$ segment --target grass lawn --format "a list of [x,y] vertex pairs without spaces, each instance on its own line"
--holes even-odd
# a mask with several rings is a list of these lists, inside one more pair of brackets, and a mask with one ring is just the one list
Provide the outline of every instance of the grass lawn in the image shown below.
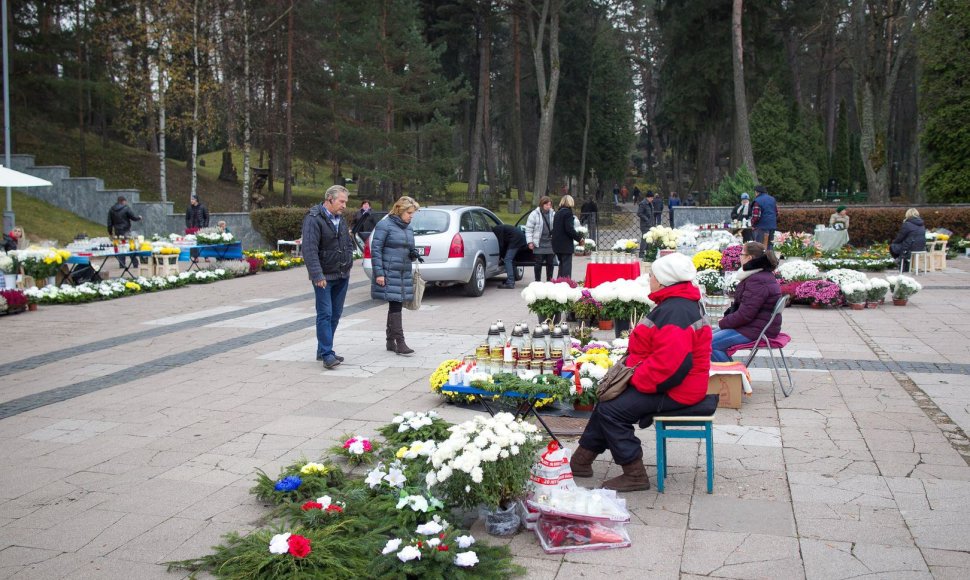
[[[24,194],[14,189],[13,194],[13,208],[17,225],[23,228],[29,240],[36,242],[47,240],[56,240],[60,246],[66,245],[80,233],[84,233],[91,237],[107,235],[106,223],[98,224],[80,217],[73,213]],[[107,219],[107,207],[104,213]]]

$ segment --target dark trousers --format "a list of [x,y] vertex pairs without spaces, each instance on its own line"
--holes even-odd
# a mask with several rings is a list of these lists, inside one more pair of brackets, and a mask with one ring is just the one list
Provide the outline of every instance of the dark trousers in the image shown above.
[[662,212],[654,212],[654,221],[656,225],[662,225]]
[[349,277],[332,280],[328,280],[325,288],[314,285],[316,313],[316,334],[318,343],[316,354],[317,359],[322,360],[330,359],[335,356],[333,348],[335,332],[338,326],[349,285]]
[[609,449],[617,465],[625,465],[638,459],[642,453],[641,441],[636,437],[634,425],[644,419],[658,414],[688,407],[674,400],[665,394],[648,394],[638,391],[632,385],[613,400],[597,404],[579,441],[580,446],[598,454]]
[[520,248],[516,247],[507,249],[503,258],[504,265],[507,276],[506,285],[514,285],[515,281],[515,258]]
[[572,263],[573,253],[569,253],[565,254],[561,253],[557,253],[556,256],[559,262],[558,277],[572,278]]
[[754,241],[760,243],[765,244],[765,236],[767,236],[767,241],[766,248],[772,248],[773,246],[774,229],[767,229],[755,228],[753,232]]
[[552,280],[555,261],[555,255],[550,253],[551,254],[535,254],[535,261],[534,272],[536,281],[540,281],[543,264],[545,265],[546,271],[546,281]]

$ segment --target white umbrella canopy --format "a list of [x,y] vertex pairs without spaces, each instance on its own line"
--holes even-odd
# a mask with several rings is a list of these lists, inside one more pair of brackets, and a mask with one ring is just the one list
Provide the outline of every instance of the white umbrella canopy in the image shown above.
[[27,174],[23,173],[4,167],[0,164],[0,187],[8,187],[15,188],[28,187],[51,186],[52,182]]

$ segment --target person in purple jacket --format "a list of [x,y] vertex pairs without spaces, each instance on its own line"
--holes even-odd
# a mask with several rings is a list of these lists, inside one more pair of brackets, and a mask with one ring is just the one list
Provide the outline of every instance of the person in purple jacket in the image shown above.
[[[781,295],[781,288],[773,273],[778,263],[778,259],[773,252],[759,242],[748,242],[744,245],[741,257],[741,269],[737,274],[738,284],[733,302],[719,323],[719,329],[714,332],[712,340],[712,353],[711,360],[715,362],[728,362],[732,360],[725,351],[732,346],[756,340],[770,318],[777,302]],[[766,331],[766,337],[773,338],[777,336],[781,329],[782,320],[779,314]]]

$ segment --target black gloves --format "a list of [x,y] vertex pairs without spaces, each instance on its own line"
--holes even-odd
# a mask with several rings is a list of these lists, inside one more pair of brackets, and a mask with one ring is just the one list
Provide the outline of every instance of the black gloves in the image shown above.
[[409,257],[412,262],[416,260],[423,262],[423,259],[420,258],[420,254],[416,248],[411,248],[409,251]]

